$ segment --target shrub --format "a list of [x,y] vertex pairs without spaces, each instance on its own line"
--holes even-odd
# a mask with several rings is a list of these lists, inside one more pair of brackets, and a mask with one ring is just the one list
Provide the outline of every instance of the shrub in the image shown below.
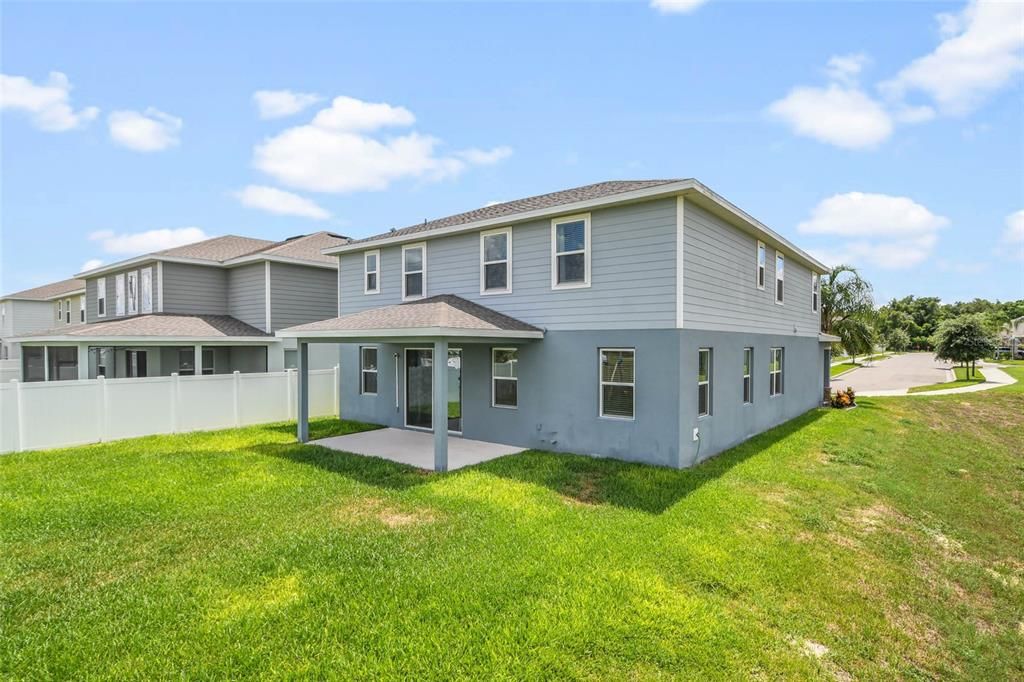
[[852,407],[856,405],[855,398],[855,393],[851,386],[844,391],[837,390],[832,396],[830,400],[831,406],[835,408],[842,409]]

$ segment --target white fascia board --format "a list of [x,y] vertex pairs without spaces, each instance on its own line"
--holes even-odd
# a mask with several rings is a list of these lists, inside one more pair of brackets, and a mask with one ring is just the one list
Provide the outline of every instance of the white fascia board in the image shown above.
[[26,345],[51,344],[76,344],[80,343],[118,345],[192,345],[196,344],[211,345],[260,345],[280,343],[281,339],[273,337],[226,337],[222,336],[210,337],[163,336],[159,337],[149,336],[132,337],[120,336],[88,336],[55,335],[51,336],[18,337],[9,340]]
[[215,267],[223,267],[222,263],[210,260],[183,257],[159,256],[149,254],[101,266],[97,268],[75,274],[74,278],[91,278],[149,262],[167,262]]
[[46,298],[33,298],[13,296],[2,298],[0,298],[0,302],[11,301],[21,301],[41,303],[53,302],[67,297],[85,294],[87,289],[83,288],[69,291]]
[[512,339],[543,339],[544,331],[476,330],[472,329],[441,327],[422,327],[420,328],[372,329],[362,330],[324,330],[308,331],[284,329],[276,332],[277,336],[283,338],[322,339],[385,338],[466,337]]
[[242,265],[264,261],[298,265],[334,270],[338,268],[337,264],[275,255],[270,255],[253,254],[222,262],[224,267],[236,267]]
[[840,337],[822,332],[818,334],[818,338],[820,342],[828,342],[833,343],[842,341]]

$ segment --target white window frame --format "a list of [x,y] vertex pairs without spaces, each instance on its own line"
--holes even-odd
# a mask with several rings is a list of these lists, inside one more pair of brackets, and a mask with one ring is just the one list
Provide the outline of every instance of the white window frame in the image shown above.
[[[771,397],[784,395],[784,347],[770,347],[769,364],[769,393]],[[777,370],[774,369],[776,351],[778,353],[779,361]],[[775,375],[779,374],[778,386],[778,390],[776,391]]]
[[[758,240],[757,245],[755,259],[755,282],[757,289],[764,290],[766,285],[767,248],[764,242]],[[760,262],[764,256],[764,263]]]
[[138,271],[130,271],[126,273],[126,311],[128,315],[137,315],[139,308],[139,275]]
[[812,312],[817,313],[819,312],[820,304],[820,274],[812,272]]
[[[380,249],[364,251],[364,272],[363,276],[364,294],[367,295],[379,294],[381,291],[381,270]],[[376,288],[370,289],[367,284],[369,274],[374,274],[376,277]],[[375,269],[371,271],[368,267],[368,260],[370,256],[375,256]],[[403,257],[403,269],[404,267],[404,255]]]
[[[426,242],[418,242],[418,243],[403,245],[401,254],[402,266],[402,300],[418,300],[427,297],[427,255]],[[418,249],[422,249],[422,269],[419,271],[414,271],[410,272],[406,270],[406,264],[405,253],[409,250]],[[420,272],[422,279],[422,291],[420,295],[414,296],[407,295],[406,288],[406,276],[409,274],[416,274]]]
[[97,317],[105,317],[107,312],[106,301],[106,294],[105,277],[101,277],[96,280],[97,300]]
[[[741,368],[745,370],[742,376],[742,389],[743,405],[753,405],[754,397],[753,377],[754,373],[754,351],[753,347],[745,347],[743,350],[743,356]],[[745,369],[742,365],[746,365]],[[749,356],[749,362],[747,361]]]
[[[784,284],[785,262],[785,255],[776,250],[775,269],[775,303],[778,305],[784,305]],[[782,285],[780,289],[780,284]]]
[[[495,408],[504,409],[518,409],[518,348],[510,347],[492,347],[491,352],[491,406]],[[495,352],[511,352],[515,353],[516,365],[516,376],[508,377],[496,377],[494,373],[495,357]],[[496,381],[514,381],[516,384],[516,405],[502,405],[496,404]]]
[[115,316],[123,316],[125,313],[125,275],[123,273],[115,275]]
[[153,313],[153,271],[151,266],[140,270],[140,282],[139,287],[140,309],[143,314]]
[[[713,349],[709,347],[698,348],[698,366],[697,389],[698,396],[697,403],[698,408],[697,412],[698,420],[712,416],[713,412]],[[700,380],[699,370],[700,362],[700,355],[707,352],[707,379],[703,381]],[[707,400],[706,411],[702,413],[699,404],[700,386],[707,386]]]
[[[591,255],[592,251],[591,222],[591,213],[586,213],[555,218],[551,222],[551,290],[586,288],[591,287]],[[585,238],[583,251],[577,250],[561,252],[557,252],[557,226],[565,223],[576,222],[581,220],[584,222]],[[583,253],[585,257],[585,276],[583,282],[558,283],[558,256],[578,254]]]
[[[378,346],[375,345],[359,346],[360,372],[360,383],[359,387],[361,395],[370,395],[374,396],[379,395],[377,391],[370,392],[366,390],[366,375],[371,373],[376,375],[378,383],[377,388],[379,392],[379,371],[380,351]],[[376,369],[367,369],[364,359],[364,351],[372,349],[376,355]]]
[[[512,294],[512,227],[506,227],[480,232],[480,295],[487,295]],[[489,261],[485,260],[485,245],[486,237],[501,234],[506,235],[506,258]],[[505,287],[500,289],[486,289],[486,265],[506,263],[506,280]]]
[[[598,413],[600,418],[607,419],[625,421],[635,421],[636,413],[636,352],[635,348],[614,347],[599,347],[597,359],[599,384],[598,397],[599,408]],[[602,357],[605,352],[627,352],[633,354],[633,359],[634,373],[633,382],[625,382],[605,381],[603,377]],[[607,385],[616,386],[629,386],[633,388],[631,412],[633,416],[626,417],[619,415],[613,415],[605,414],[603,401],[604,395],[603,387]]]
[[63,310],[63,300],[57,300],[56,318],[58,322],[63,323],[64,319]]
[[79,322],[84,324],[86,316],[86,297],[84,294],[79,296]]
[[65,324],[71,324],[71,317],[72,299],[68,298],[65,301],[65,319],[63,320]]

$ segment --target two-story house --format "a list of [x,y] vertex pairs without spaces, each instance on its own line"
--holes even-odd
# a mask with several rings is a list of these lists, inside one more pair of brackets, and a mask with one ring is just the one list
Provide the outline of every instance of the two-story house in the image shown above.
[[[21,360],[21,345],[14,338],[43,330],[85,324],[85,281],[80,279],[68,279],[0,297],[0,360]],[[42,367],[34,367],[34,372],[42,372]]]
[[[436,470],[447,468],[447,433],[524,447],[586,453],[684,468],[821,404],[829,374],[828,337],[820,333],[820,278],[828,267],[694,179],[605,182],[487,207],[346,243],[324,251],[339,258],[340,317],[277,332],[299,341],[300,375],[307,346],[322,342],[342,343],[341,413],[347,418],[434,432]],[[300,419],[299,440],[308,434]]]
[[[21,335],[24,381],[33,381],[105,377],[109,378],[275,371],[295,365],[295,342],[274,337],[275,330],[337,315],[337,259],[323,254],[322,249],[346,243],[348,239],[325,231],[277,242],[230,235],[159,251],[97,268],[77,275],[84,281],[82,311],[84,323],[74,327],[57,327]],[[333,367],[338,361],[337,351],[324,346],[314,358],[316,367]]]

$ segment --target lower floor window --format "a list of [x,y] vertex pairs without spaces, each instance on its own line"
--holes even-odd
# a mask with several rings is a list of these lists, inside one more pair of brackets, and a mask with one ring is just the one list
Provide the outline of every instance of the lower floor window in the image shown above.
[[752,383],[753,355],[753,348],[748,347],[743,350],[743,383],[742,387],[743,393],[743,403],[748,404],[753,402]]
[[635,395],[635,350],[631,349],[601,348],[599,352],[600,364],[600,417],[634,419]]
[[783,374],[784,370],[784,348],[770,348],[770,395],[782,395],[784,388]]
[[711,403],[712,399],[711,386],[711,374],[712,370],[711,361],[712,352],[710,348],[698,349],[698,416],[707,416],[711,414]]
[[511,348],[492,348],[492,406],[515,408],[518,403],[517,349]]
[[378,349],[375,347],[360,347],[361,369],[361,393],[365,394],[376,395],[378,388]]

